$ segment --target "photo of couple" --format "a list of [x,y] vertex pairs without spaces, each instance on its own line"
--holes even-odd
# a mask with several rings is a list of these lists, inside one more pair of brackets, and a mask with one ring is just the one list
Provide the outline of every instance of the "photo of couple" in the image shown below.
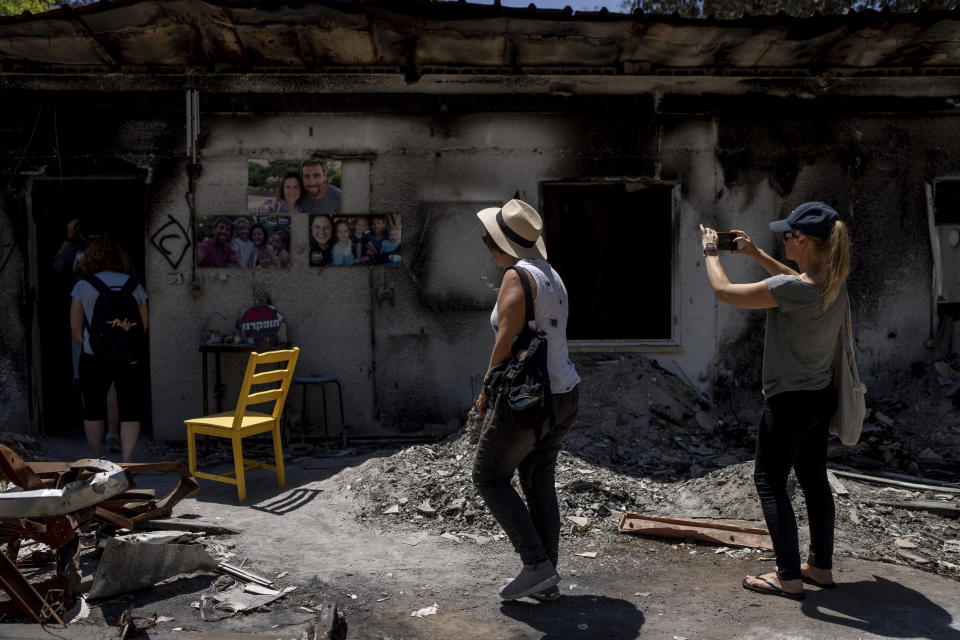
[[290,268],[290,217],[270,215],[234,216],[200,216],[197,223],[198,237],[203,238],[197,245],[197,266],[207,268]]
[[401,216],[397,214],[376,214],[335,217],[325,214],[310,216],[309,236],[310,246],[309,262],[311,266],[397,266],[401,264]]
[[332,215],[341,212],[342,192],[340,188],[341,176],[341,162],[328,159],[321,155],[315,154],[303,160],[281,160],[248,159],[247,209],[249,213],[299,213]]

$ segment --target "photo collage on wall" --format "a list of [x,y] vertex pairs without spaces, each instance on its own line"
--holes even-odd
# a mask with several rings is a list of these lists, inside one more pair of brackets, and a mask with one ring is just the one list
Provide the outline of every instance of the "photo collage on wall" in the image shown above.
[[[309,245],[308,266],[398,266],[401,262],[401,215],[389,213],[342,214],[341,162],[316,154],[304,159],[248,159],[247,210],[246,215],[215,215],[197,217],[197,267],[214,268],[289,268],[291,264],[291,243],[303,246],[302,241]],[[307,221],[305,238],[292,238],[295,226],[302,234],[303,224],[291,224],[302,213]]]

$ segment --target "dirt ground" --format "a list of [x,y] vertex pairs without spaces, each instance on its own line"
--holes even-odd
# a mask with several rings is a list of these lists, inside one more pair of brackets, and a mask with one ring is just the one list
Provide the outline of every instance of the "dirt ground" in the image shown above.
[[[228,638],[227,632],[296,639],[315,622],[317,606],[334,600],[345,616],[349,638],[394,639],[519,638],[812,638],[960,638],[960,582],[915,568],[849,558],[839,559],[836,576],[841,588],[829,592],[810,587],[804,602],[747,593],[738,584],[745,574],[770,570],[773,564],[766,554],[746,553],[744,558],[716,552],[711,546],[661,541],[618,534],[611,518],[599,519],[586,533],[565,533],[561,543],[561,600],[550,603],[500,603],[495,591],[520,568],[505,538],[480,543],[462,537],[459,543],[422,529],[357,520],[369,502],[356,487],[356,479],[375,470],[394,450],[374,454],[293,460],[287,467],[288,487],[278,491],[272,474],[259,470],[248,473],[248,502],[240,507],[233,487],[204,482],[199,496],[181,502],[169,524],[229,526],[242,533],[208,537],[211,546],[235,554],[229,561],[265,577],[287,574],[275,581],[280,586],[296,586],[296,590],[258,611],[236,615],[216,610],[207,602],[203,613],[190,605],[223,587],[225,578],[207,572],[186,576],[137,593],[91,605],[90,617],[64,628],[39,629],[36,625],[0,624],[0,638],[115,638],[120,614],[129,608],[140,619],[156,614],[173,618],[141,634],[149,638]],[[437,614],[419,618],[410,613],[437,603]],[[573,554],[595,550],[594,559]]]
[[[669,640],[747,638],[960,638],[960,483],[960,359],[954,355],[912,368],[908,375],[867,398],[871,411],[857,447],[830,446],[828,465],[837,470],[897,475],[901,481],[920,474],[930,486],[890,485],[842,476],[843,493],[836,496],[836,591],[809,587],[803,603],[749,592],[739,586],[743,576],[774,570],[772,553],[638,537],[616,531],[619,513],[746,521],[763,526],[752,480],[752,458],[759,402],[752,392],[728,396],[715,404],[682,377],[639,355],[577,357],[577,367],[584,379],[579,417],[558,459],[557,484],[562,518],[559,601],[501,603],[496,590],[519,571],[519,561],[469,481],[478,424],[474,415],[464,427],[442,441],[384,448],[324,449],[292,438],[286,442],[287,487],[279,490],[273,474],[259,469],[247,474],[248,500],[239,506],[234,487],[202,480],[200,494],[177,505],[167,529],[231,527],[236,534],[208,535],[200,540],[214,556],[274,580],[274,588],[296,588],[271,604],[237,614],[219,609],[212,598],[232,586],[232,578],[210,573],[185,575],[125,596],[90,603],[90,615],[62,629],[2,622],[0,638],[118,638],[118,624],[125,611],[146,629],[136,637],[187,640],[231,640],[250,637],[311,640],[321,606],[335,602],[347,622],[347,638],[389,639],[662,638]],[[47,440],[41,442],[0,434],[28,459],[73,460],[86,455],[83,441]],[[183,443],[140,443],[138,460],[186,459]],[[230,468],[230,452],[215,445],[204,456],[200,468]],[[96,538],[84,537],[86,571],[97,566]],[[793,484],[792,494],[805,546],[803,493]],[[245,457],[257,459],[265,452],[261,445],[245,443]],[[420,618],[410,614],[435,605],[437,612]]]

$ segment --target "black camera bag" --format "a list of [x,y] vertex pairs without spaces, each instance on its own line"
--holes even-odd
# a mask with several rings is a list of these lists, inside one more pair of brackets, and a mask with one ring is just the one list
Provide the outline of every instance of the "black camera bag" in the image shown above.
[[525,320],[523,329],[513,340],[511,347],[511,359],[496,366],[488,374],[487,385],[492,393],[488,397],[493,397],[493,420],[500,421],[519,429],[535,428],[539,434],[541,425],[549,418],[552,408],[552,400],[547,363],[547,341],[544,333],[529,327],[535,319],[534,304],[531,288],[523,269],[509,267],[517,272],[524,290],[525,310]]

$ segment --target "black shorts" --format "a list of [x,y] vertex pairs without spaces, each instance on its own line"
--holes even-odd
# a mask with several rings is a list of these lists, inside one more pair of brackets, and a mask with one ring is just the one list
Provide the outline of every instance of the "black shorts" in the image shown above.
[[90,354],[82,353],[79,362],[79,381],[83,402],[83,419],[91,421],[106,420],[106,397],[112,382],[116,385],[120,422],[140,421],[145,411],[143,364],[110,364],[102,362]]

